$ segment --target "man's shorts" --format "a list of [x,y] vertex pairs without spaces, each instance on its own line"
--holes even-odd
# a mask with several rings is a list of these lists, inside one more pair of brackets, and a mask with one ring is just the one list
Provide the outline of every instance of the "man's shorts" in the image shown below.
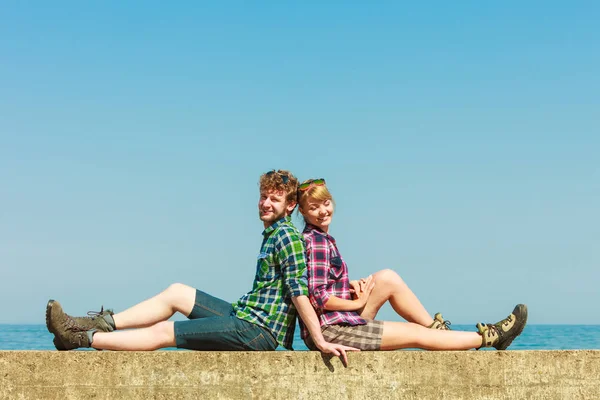
[[[383,332],[383,322],[375,320],[367,320],[367,324],[363,325],[334,325],[322,327],[322,334],[327,342],[340,344],[360,349],[366,351],[373,351],[380,350]],[[318,350],[310,337],[305,340],[306,345],[312,350]]]
[[269,330],[259,325],[237,318],[234,313],[232,304],[197,290],[196,293],[195,304],[189,316],[187,321],[176,321],[174,324],[176,347],[194,350],[239,351],[257,350],[262,351],[275,350],[278,344]]

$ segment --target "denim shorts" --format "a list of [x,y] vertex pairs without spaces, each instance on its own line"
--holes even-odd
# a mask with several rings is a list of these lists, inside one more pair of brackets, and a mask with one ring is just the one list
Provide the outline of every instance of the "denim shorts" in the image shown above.
[[193,350],[238,351],[247,351],[251,350],[266,351],[275,350],[278,344],[269,330],[259,325],[237,318],[233,312],[232,304],[212,296],[199,290],[196,290],[195,304],[189,316],[187,321],[175,321],[174,326],[176,347]]

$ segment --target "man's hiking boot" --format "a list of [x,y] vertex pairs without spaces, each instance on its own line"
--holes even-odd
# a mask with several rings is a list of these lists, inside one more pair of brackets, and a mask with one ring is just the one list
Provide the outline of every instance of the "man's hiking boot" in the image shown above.
[[499,350],[505,350],[519,334],[520,335],[524,328],[527,320],[527,307],[522,304],[518,304],[510,315],[506,318],[494,324],[486,324],[478,323],[477,326],[478,331],[482,336],[482,343],[481,347],[493,347]]
[[[69,339],[65,343],[63,338],[67,332],[86,332],[90,330],[105,332],[111,332],[115,330],[114,321],[112,317],[113,313],[111,310],[105,310],[101,308],[100,312],[89,311],[87,317],[72,317],[65,313],[58,301],[50,300],[47,305],[46,314],[46,324],[49,331],[55,335],[53,342],[57,350],[68,350],[76,347],[71,347],[74,345]],[[89,342],[87,346],[82,345],[77,347],[89,347]]]
[[429,327],[430,329],[445,330],[451,330],[450,328],[451,322],[449,321],[444,320],[441,313],[436,313],[434,317],[434,321]]

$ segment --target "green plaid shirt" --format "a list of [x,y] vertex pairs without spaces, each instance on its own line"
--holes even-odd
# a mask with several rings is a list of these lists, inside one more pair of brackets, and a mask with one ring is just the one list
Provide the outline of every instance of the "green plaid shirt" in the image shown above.
[[291,222],[291,217],[285,217],[263,230],[263,240],[257,262],[257,268],[252,290],[243,296],[233,305],[235,314],[238,318],[263,326],[271,331],[279,344],[291,350],[296,322],[297,312],[292,302],[292,297],[303,295],[308,295],[305,256],[305,246],[301,235]]

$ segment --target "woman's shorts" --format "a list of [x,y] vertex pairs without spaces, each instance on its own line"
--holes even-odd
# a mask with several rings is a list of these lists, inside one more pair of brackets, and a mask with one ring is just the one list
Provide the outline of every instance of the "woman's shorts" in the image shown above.
[[[327,342],[340,344],[360,349],[366,351],[373,351],[380,350],[383,332],[383,322],[375,320],[367,320],[367,325],[334,325],[322,327],[322,334]],[[305,341],[306,345],[312,350],[319,350],[309,336]]]

